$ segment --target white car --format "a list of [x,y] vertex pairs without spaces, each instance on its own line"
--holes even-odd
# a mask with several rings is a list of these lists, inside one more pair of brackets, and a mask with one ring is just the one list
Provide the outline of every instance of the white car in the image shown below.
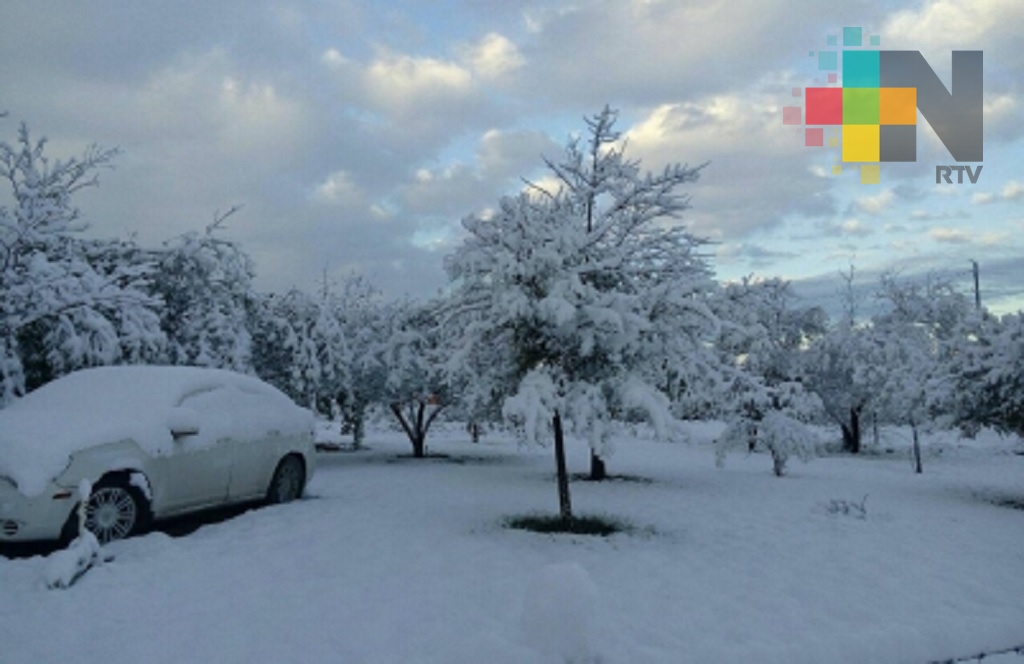
[[78,534],[78,508],[80,489],[92,490],[86,503],[86,526],[102,542],[119,539],[143,529],[153,520],[222,505],[262,499],[274,504],[300,498],[314,470],[313,413],[298,406],[280,391],[254,377],[223,370],[173,366],[118,366],[82,370],[53,381],[0,409],[0,542],[71,539]]

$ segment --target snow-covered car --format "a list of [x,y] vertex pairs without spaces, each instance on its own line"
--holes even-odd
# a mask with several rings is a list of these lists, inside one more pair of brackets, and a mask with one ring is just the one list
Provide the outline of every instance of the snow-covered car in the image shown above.
[[70,539],[77,535],[80,488],[92,486],[86,505],[86,526],[102,543],[144,530],[150,521],[222,505],[262,500],[275,504],[300,498],[314,470],[314,416],[275,388],[254,377],[223,370],[172,366],[120,366],[81,370],[51,382],[0,409],[0,542]]

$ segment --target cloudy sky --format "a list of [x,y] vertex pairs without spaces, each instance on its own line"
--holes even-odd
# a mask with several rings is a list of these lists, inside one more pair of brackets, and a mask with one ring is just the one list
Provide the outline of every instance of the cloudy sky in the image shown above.
[[[324,277],[359,271],[390,295],[430,296],[445,284],[442,259],[461,239],[461,217],[487,209],[522,186],[521,177],[542,179],[542,156],[557,158],[567,138],[606,103],[618,109],[629,155],[655,170],[670,162],[711,163],[691,189],[693,208],[682,222],[716,242],[714,265],[722,280],[750,274],[791,278],[808,300],[833,298],[841,283],[837,273],[853,264],[866,291],[882,270],[945,275],[968,284],[972,258],[980,263],[985,303],[1002,312],[1024,307],[1024,3],[1019,0],[925,1],[715,0],[394,0],[161,2],[142,0],[4,0],[0,8],[0,111],[0,139],[13,142],[19,121],[50,140],[51,155],[71,156],[92,143],[123,150],[98,187],[77,199],[97,238],[131,235],[147,246],[207,225],[217,212],[241,205],[224,232],[255,259],[260,289],[312,288]],[[832,175],[839,149],[804,147],[802,128],[782,124],[782,106],[802,103],[791,94],[822,76],[810,55],[849,25],[880,37],[881,49],[920,50],[947,87],[951,84],[951,50],[984,51],[985,165],[977,184],[935,184],[935,165],[955,163],[919,114],[917,163],[882,165],[880,185],[862,185],[854,168]]]

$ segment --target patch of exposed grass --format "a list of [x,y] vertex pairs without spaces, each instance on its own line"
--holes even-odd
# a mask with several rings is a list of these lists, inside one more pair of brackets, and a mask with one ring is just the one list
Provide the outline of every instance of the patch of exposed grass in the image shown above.
[[600,480],[596,480],[588,473],[578,473],[571,475],[570,479],[574,481],[600,483],[604,482],[611,483],[615,483],[620,482],[625,483],[648,484],[653,484],[654,480],[649,478],[640,476],[623,474],[609,474]]
[[606,516],[594,515],[579,516],[567,521],[557,515],[535,514],[511,517],[506,520],[506,526],[510,528],[548,534],[555,534],[562,533],[606,537],[618,533],[630,533],[635,530],[633,526],[622,520]]

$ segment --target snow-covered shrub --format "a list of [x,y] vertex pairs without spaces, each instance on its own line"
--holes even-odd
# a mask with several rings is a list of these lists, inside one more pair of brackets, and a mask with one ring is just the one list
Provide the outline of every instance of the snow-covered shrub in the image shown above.
[[[728,452],[738,449],[744,449],[750,452],[760,449],[767,451],[772,456],[774,473],[780,477],[784,475],[788,460],[794,455],[806,463],[817,454],[817,438],[813,430],[797,416],[806,415],[807,404],[811,401],[811,396],[804,393],[794,384],[787,384],[770,391],[776,397],[766,402],[746,401],[740,409],[739,414],[733,417],[716,440],[716,464],[723,468]],[[779,394],[789,396],[786,400],[780,399]],[[800,404],[805,404],[802,414]]]

